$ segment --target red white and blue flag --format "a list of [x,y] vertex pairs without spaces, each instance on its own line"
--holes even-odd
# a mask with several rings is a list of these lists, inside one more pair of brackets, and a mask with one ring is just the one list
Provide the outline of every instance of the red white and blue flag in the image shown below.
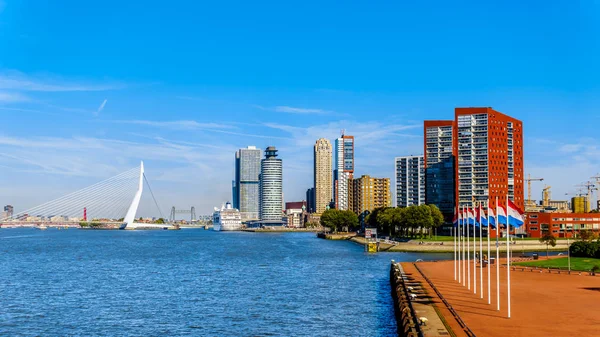
[[516,205],[515,206],[514,202],[509,199],[508,200],[507,215],[509,219],[509,223],[511,226],[518,227],[522,226],[524,224],[524,220],[523,216],[524,212]]

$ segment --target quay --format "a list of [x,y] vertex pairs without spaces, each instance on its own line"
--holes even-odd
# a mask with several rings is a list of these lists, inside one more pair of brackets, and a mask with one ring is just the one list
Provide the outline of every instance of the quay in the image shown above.
[[[501,259],[500,278],[500,311],[497,310],[496,293],[496,267],[491,267],[491,305],[487,300],[487,271],[484,267],[484,292],[482,300],[478,283],[477,295],[454,279],[454,261],[399,263],[401,268],[391,267],[403,271],[402,277],[419,286],[413,306],[416,300],[425,296],[428,300],[427,304],[433,307],[437,315],[431,318],[432,314],[423,311],[417,314],[427,316],[428,324],[441,320],[449,335],[460,336],[529,336],[533,337],[560,336],[597,336],[600,323],[600,277],[587,272],[563,272],[517,266],[511,266],[511,318],[507,318],[507,297],[506,280],[507,276],[506,259]],[[430,333],[423,332],[423,336],[436,336]],[[397,277],[391,274],[391,282]]]
[[[380,252],[406,252],[429,253],[451,253],[455,250],[453,241],[430,241],[419,244],[419,239],[410,240],[406,242],[396,242],[379,238],[380,246]],[[545,252],[547,247],[536,240],[516,240],[510,247],[511,252],[515,255],[525,252]],[[558,240],[556,246],[547,248],[549,251],[560,251],[565,252],[569,249],[566,240]],[[353,236],[348,239],[359,244],[364,245],[366,242],[365,238],[361,236]],[[501,252],[506,252],[506,241],[499,241],[499,248]],[[496,241],[491,241],[494,246]]]

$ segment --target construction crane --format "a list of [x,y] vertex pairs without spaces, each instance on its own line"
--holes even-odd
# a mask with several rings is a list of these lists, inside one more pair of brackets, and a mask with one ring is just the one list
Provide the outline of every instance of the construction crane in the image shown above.
[[550,190],[551,186],[548,186],[546,185],[543,190],[542,193],[542,206],[546,207],[549,206],[549,203],[551,196],[550,197],[551,193]]
[[535,203],[532,202],[531,195],[531,182],[534,181],[542,181],[545,179],[541,178],[531,178],[531,176],[529,173],[528,176],[525,180],[527,181],[528,191],[528,197],[527,204],[528,202],[529,206],[533,206]]
[[600,201],[599,191],[598,193],[599,189],[598,189],[600,186],[600,173],[598,173],[594,176],[590,178],[596,180],[596,186],[597,184],[596,191],[597,209],[598,210],[600,211],[600,207],[598,204],[599,199]]
[[586,202],[587,204],[585,208],[587,213],[591,208],[590,205],[591,201],[591,197],[592,191],[597,190],[594,183],[590,181],[587,181],[577,186],[582,188],[583,189],[587,189]]

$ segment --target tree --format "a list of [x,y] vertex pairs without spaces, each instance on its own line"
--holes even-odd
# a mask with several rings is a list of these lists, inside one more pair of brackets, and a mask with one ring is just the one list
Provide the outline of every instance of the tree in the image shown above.
[[596,237],[595,233],[593,231],[589,230],[582,230],[579,232],[580,238],[584,241],[589,242],[593,241]]
[[[428,204],[430,205],[426,205],[430,208],[431,212],[432,220],[432,227],[434,228],[438,228],[443,225],[444,221],[444,219],[443,215],[437,206],[432,204]],[[431,232],[430,235],[431,237]]]
[[158,224],[164,224],[165,222],[163,218],[160,218],[156,220],[155,223]]
[[546,244],[547,248],[547,259],[549,254],[549,252],[548,254],[549,246],[555,247],[556,245],[556,238],[550,233],[545,233],[539,240],[541,243]]
[[392,234],[392,226],[393,208],[384,208],[378,212],[376,218],[378,226],[378,231],[382,233],[386,231],[387,231],[389,236],[393,235]]
[[321,215],[320,222],[323,227],[327,227],[333,232],[337,232],[338,230],[343,228],[347,230],[356,230],[359,225],[358,216],[351,211],[347,210],[328,209]]

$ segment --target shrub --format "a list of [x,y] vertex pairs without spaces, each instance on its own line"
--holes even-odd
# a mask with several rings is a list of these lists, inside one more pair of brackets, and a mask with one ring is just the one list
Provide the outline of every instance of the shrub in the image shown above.
[[591,271],[595,273],[600,272],[600,265],[594,265],[596,266],[592,267]]
[[570,255],[574,257],[587,257],[586,255],[588,242],[581,241],[577,241],[570,245]]

